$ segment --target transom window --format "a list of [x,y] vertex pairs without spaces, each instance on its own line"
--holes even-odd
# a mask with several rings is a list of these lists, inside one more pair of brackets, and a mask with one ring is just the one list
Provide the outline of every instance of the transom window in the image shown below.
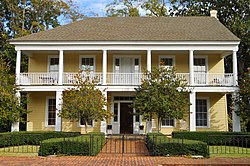
[[162,126],[165,127],[173,127],[174,125],[174,119],[170,118],[166,118],[162,119]]
[[49,72],[58,72],[59,70],[59,58],[57,57],[49,57]]
[[48,99],[48,106],[47,110],[48,108],[47,115],[47,122],[48,126],[55,125],[56,115],[56,99]]
[[199,127],[207,127],[208,125],[208,103],[207,99],[196,99],[196,126]]
[[81,69],[81,70],[85,71],[86,70],[90,70],[92,73],[95,69],[95,58],[93,57],[81,57],[81,67],[80,65]]

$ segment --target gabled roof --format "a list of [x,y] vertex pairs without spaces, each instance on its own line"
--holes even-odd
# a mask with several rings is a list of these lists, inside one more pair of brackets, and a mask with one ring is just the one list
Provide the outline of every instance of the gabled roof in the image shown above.
[[214,17],[104,17],[100,18],[89,18],[49,30],[14,39],[12,41],[59,41],[239,41],[239,39],[225,27]]

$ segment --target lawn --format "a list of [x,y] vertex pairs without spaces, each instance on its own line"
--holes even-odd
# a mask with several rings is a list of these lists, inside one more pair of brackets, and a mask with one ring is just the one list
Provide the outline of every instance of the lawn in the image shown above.
[[250,148],[239,147],[233,146],[209,146],[210,153],[210,157],[250,157]]
[[10,147],[0,148],[0,156],[38,156],[39,147],[41,146],[29,145],[24,145],[22,146],[14,146]]

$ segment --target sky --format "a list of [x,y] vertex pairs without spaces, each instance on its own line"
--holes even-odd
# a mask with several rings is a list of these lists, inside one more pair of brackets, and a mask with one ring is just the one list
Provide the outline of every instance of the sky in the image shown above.
[[92,13],[90,12],[93,12],[99,15],[97,16],[100,17],[104,17],[105,15],[105,10],[104,10],[107,4],[111,3],[113,1],[111,0],[74,0],[74,2],[78,4],[80,9],[87,11],[82,13],[89,15],[90,16],[95,16],[90,14]]

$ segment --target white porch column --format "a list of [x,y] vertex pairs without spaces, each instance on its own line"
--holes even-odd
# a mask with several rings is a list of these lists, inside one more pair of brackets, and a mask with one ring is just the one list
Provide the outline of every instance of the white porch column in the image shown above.
[[62,101],[63,103],[62,98],[62,91],[56,91],[56,118],[55,127],[55,131],[61,131],[62,129],[62,120],[60,116],[59,118],[59,113],[61,112],[62,106]]
[[190,80],[189,84],[192,85],[194,85],[194,70],[193,65],[194,59],[193,54],[193,50],[189,50],[189,70]]
[[63,76],[64,64],[63,60],[64,62],[63,58],[64,58],[63,54],[63,50],[60,50],[59,53],[59,71],[58,75],[59,73],[58,80],[58,84],[61,85],[63,84]]
[[151,72],[151,50],[147,50],[147,71]]
[[[241,130],[240,120],[240,116],[237,115],[236,112],[239,111],[239,105],[237,103],[233,102],[232,118],[233,128],[233,132],[240,132]],[[233,101],[234,101],[237,96],[237,93],[233,93],[233,97],[232,95]]]
[[[18,131],[19,131],[19,121],[15,122],[14,121],[11,125],[11,132]],[[16,92],[16,96],[17,98],[19,103],[20,103],[21,95],[19,91]]]
[[106,80],[107,74],[107,50],[103,50],[103,63],[102,68],[103,66],[102,70],[102,74],[103,76],[102,77],[103,81],[103,85],[106,85],[107,84]]
[[[103,119],[101,122],[100,128],[100,132],[102,132],[106,134],[107,132],[107,128],[106,119]],[[107,91],[104,91],[103,94],[107,101]],[[104,106],[104,109],[107,110],[107,106]]]
[[190,107],[190,131],[196,131],[196,92],[192,92],[192,94],[191,92],[189,96],[191,97],[189,99],[191,104]]
[[238,84],[237,79],[238,81],[238,76],[237,61],[237,51],[233,51],[233,59],[232,57],[233,61],[233,79],[234,83],[233,83],[236,87]]
[[21,63],[21,50],[17,50],[16,61],[16,85],[19,85],[20,83],[20,77]]

